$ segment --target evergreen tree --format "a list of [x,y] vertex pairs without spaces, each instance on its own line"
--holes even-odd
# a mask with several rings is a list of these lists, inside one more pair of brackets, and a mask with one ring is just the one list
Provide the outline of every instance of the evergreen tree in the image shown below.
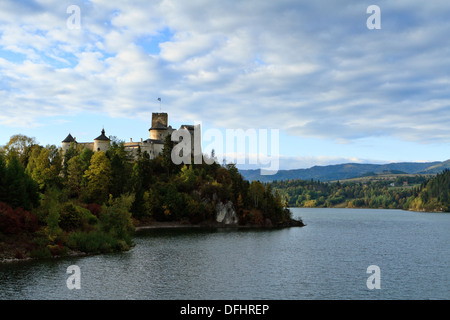
[[110,193],[115,197],[119,196],[125,192],[130,189],[130,177],[132,172],[131,168],[130,160],[128,154],[125,150],[123,143],[120,143],[114,140],[111,147],[107,152],[107,156],[111,161],[111,188]]
[[174,142],[171,139],[171,135],[168,135],[165,137],[163,149],[161,154],[162,160],[161,165],[162,163],[162,167],[167,171],[168,178],[171,174],[176,174],[179,167],[179,166],[175,165],[172,160],[172,151],[174,146]]
[[38,184],[28,175],[16,156],[12,156],[7,165],[4,178],[6,201],[9,204],[14,208],[21,207],[27,210],[31,210],[33,207],[37,206],[39,201]]

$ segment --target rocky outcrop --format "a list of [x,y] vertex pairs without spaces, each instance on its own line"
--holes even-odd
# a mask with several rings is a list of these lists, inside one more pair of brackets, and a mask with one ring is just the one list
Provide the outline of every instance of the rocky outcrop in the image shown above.
[[218,223],[222,223],[226,225],[237,225],[239,221],[237,214],[231,201],[229,201],[225,203],[219,202],[216,205],[216,220]]

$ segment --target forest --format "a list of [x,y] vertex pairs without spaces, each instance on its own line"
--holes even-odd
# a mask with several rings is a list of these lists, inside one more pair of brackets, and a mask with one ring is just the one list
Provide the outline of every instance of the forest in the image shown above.
[[133,234],[136,226],[156,221],[175,221],[187,224],[205,224],[214,223],[217,203],[231,201],[238,217],[240,225],[265,226],[285,226],[292,221],[291,213],[271,186],[244,180],[234,164],[220,164],[176,165],[171,161],[171,153],[174,145],[169,136],[165,141],[162,154],[152,160],[147,153],[138,152],[137,158],[131,158],[121,142],[114,137],[108,152],[94,152],[74,144],[64,153],[56,145],[42,146],[33,138],[22,135],[15,135],[0,150],[0,259],[11,256],[18,259],[29,257],[38,258],[66,255],[74,252],[99,253],[128,250],[133,246]]
[[272,189],[279,193],[288,206],[295,207],[333,207],[398,209],[422,211],[450,211],[449,195],[450,189],[450,171],[447,169],[432,177],[418,175],[414,176],[403,176],[399,175],[387,180],[350,181],[324,182],[312,180],[293,180],[275,181],[271,182]]

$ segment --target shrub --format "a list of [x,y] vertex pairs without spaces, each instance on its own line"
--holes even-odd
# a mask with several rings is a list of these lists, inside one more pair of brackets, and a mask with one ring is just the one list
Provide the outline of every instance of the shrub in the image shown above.
[[7,234],[19,234],[23,232],[27,232],[31,233],[37,231],[39,228],[39,224],[38,217],[34,214],[21,208],[12,209],[7,203],[0,202],[0,232]]
[[66,204],[62,206],[60,213],[59,225],[62,229],[66,231],[70,231],[79,229],[82,225],[82,220],[80,214],[72,203],[66,203]]
[[130,247],[125,241],[116,239],[112,235],[102,231],[96,231],[87,233],[85,232],[80,232],[76,231],[71,234],[68,243],[69,247],[73,249],[81,251],[87,253],[107,253],[119,250],[128,250]]
[[62,229],[66,231],[83,230],[90,230],[89,226],[97,225],[98,221],[98,218],[92,214],[90,210],[75,205],[69,202],[64,205],[61,210],[60,215],[59,225]]
[[251,209],[248,215],[248,219],[250,224],[261,225],[265,224],[264,223],[264,218],[262,212],[258,209]]
[[95,203],[92,203],[85,206],[85,208],[89,210],[92,214],[98,218],[99,218],[102,210],[102,206],[99,205]]
[[44,247],[42,248],[38,248],[31,250],[30,255],[31,258],[39,259],[46,258],[50,258],[52,255],[49,249],[50,248]]

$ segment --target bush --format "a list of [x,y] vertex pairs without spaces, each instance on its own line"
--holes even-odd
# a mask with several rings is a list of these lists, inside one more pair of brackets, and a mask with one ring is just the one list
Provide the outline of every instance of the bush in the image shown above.
[[85,232],[77,232],[72,233],[68,241],[68,246],[72,249],[81,251],[87,253],[107,253],[115,251],[120,251],[129,250],[130,247],[125,241],[114,238],[111,234],[101,231],[96,231],[87,233]]
[[99,220],[96,216],[92,214],[90,210],[75,205],[69,202],[64,205],[61,210],[60,215],[59,225],[62,229],[66,231],[83,230],[88,230],[92,229],[89,227],[97,224]]
[[251,209],[248,215],[248,222],[251,224],[259,225],[263,225],[264,223],[264,218],[262,212],[258,209]]
[[50,249],[46,247],[42,248],[38,248],[31,250],[30,255],[31,258],[40,259],[46,258],[50,258],[52,255]]
[[64,247],[60,244],[56,244],[54,245],[47,245],[47,247],[49,250],[52,256],[58,256],[65,255],[67,252],[67,248]]
[[62,206],[60,213],[59,225],[61,229],[65,230],[66,231],[70,231],[79,229],[82,225],[82,220],[80,214],[72,203],[66,203],[66,204]]
[[85,206],[85,208],[89,210],[92,214],[98,218],[99,218],[101,213],[102,208],[103,207],[95,203],[92,203]]
[[38,217],[32,213],[21,208],[12,209],[7,203],[0,202],[0,232],[6,234],[19,234],[25,232],[33,233],[39,229],[39,224]]

